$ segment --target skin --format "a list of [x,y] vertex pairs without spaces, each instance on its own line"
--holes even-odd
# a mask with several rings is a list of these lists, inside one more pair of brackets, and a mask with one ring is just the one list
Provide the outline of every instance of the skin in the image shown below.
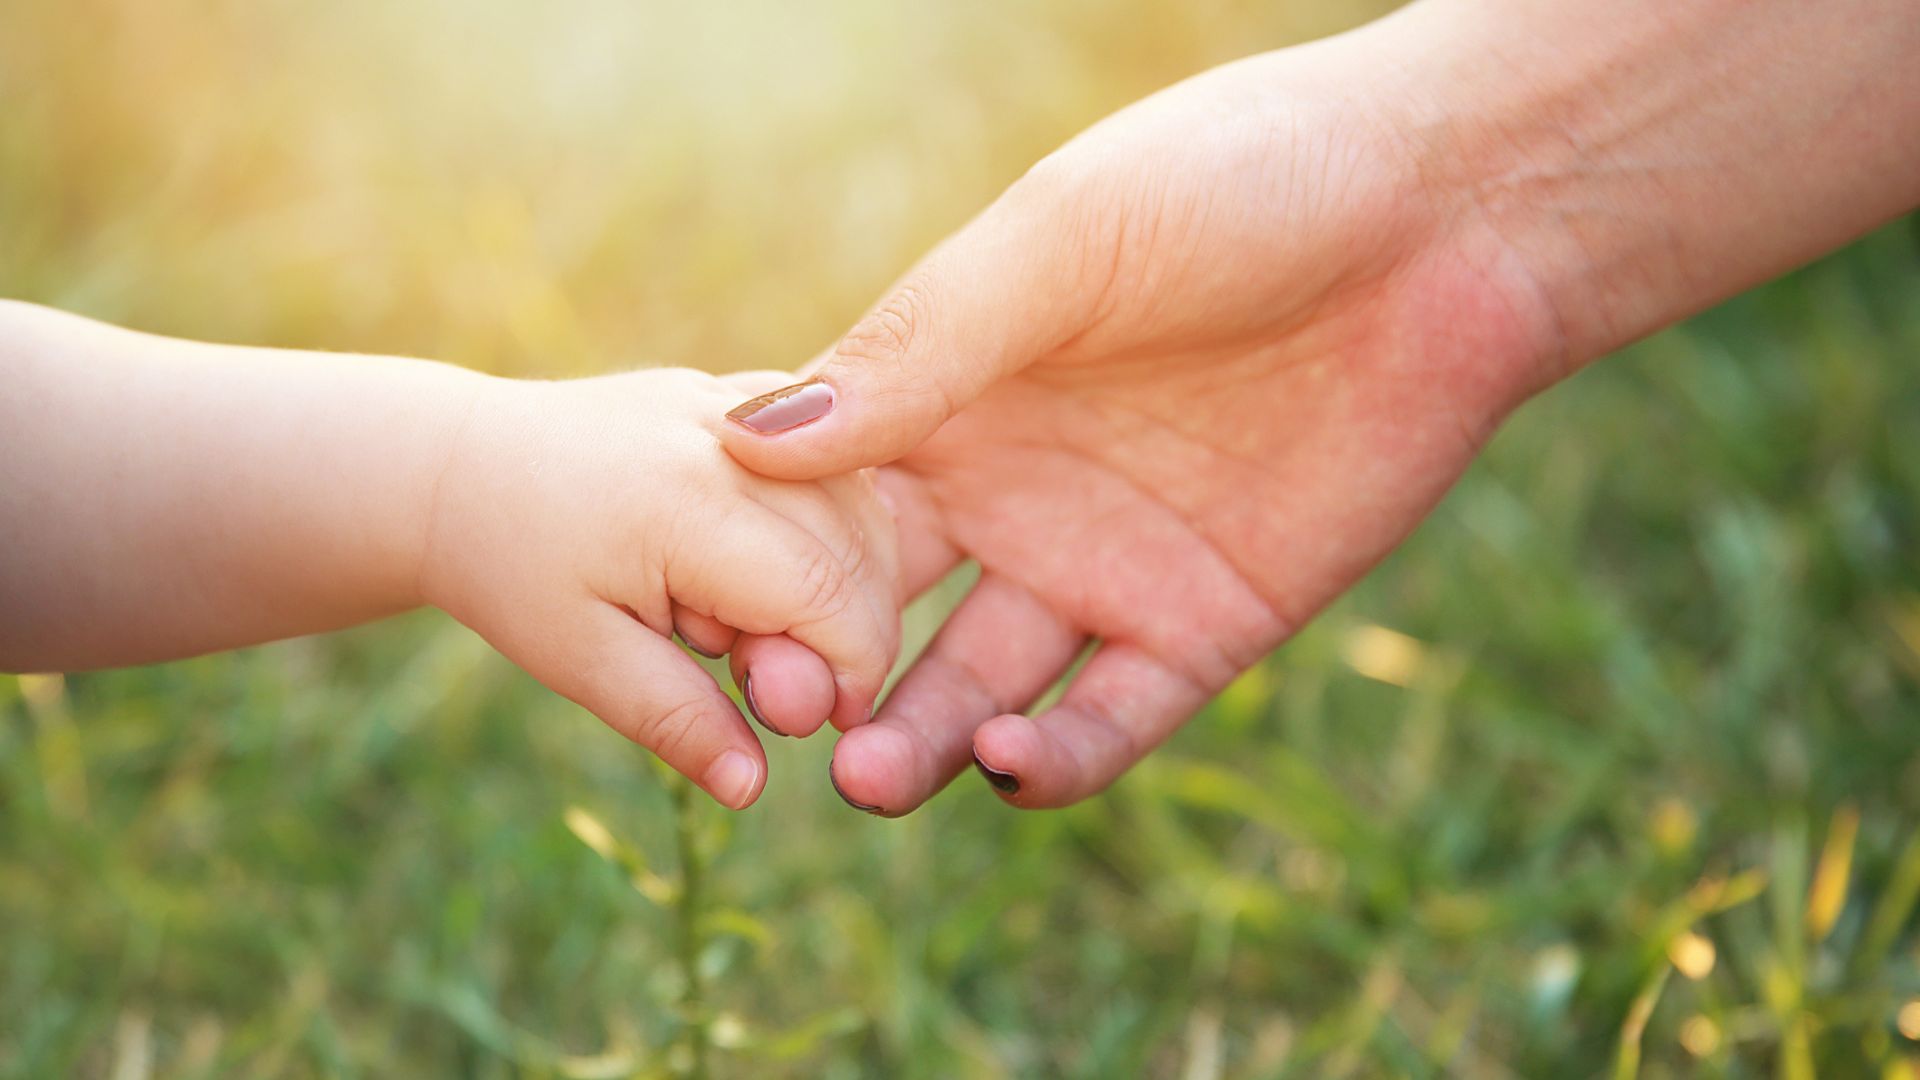
[[671,640],[676,616],[771,635],[807,659],[805,688],[766,679],[783,706],[847,724],[864,720],[898,651],[899,569],[891,519],[863,473],[813,483],[764,479],[730,461],[714,438],[724,406],[782,376],[750,375],[728,381],[691,371],[657,370],[556,384],[507,381],[422,361],[242,348],[152,337],[21,303],[0,303],[0,631],[0,671],[68,670],[152,662],[349,625],[428,603],[451,612],[530,673],[656,753],[730,808],[750,805],[765,784],[766,762],[757,738],[713,679]]
[[[976,759],[1018,807],[1058,807],[1097,793],[1365,573],[1422,520],[1509,412],[1588,361],[1836,246],[1920,203],[1920,3],[1913,1],[1621,0],[1605,5],[1427,0],[1357,32],[1217,68],[1122,111],[1061,148],[911,271],[810,372],[834,390],[829,412],[793,431],[723,428],[727,451],[759,474],[800,480],[883,464],[881,487],[899,514],[909,590],[922,588],[964,557],[979,562],[981,580],[869,724],[845,734],[834,751],[833,781],[850,803],[884,814],[909,812]],[[789,643],[751,636],[735,644],[735,671],[818,682]],[[1024,713],[1089,642],[1097,647],[1056,708]]]

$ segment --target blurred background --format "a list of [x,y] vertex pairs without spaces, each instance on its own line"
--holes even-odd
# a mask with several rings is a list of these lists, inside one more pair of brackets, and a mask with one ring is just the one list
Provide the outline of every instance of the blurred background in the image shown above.
[[[1063,813],[1010,811],[971,774],[914,816],[885,822],[845,809],[825,783],[830,737],[772,745],[767,796],[737,817],[688,801],[644,756],[431,611],[356,632],[142,670],[0,679],[0,1076],[1420,1077],[1920,1075],[1920,231],[1911,220],[1599,365],[1525,409],[1425,528],[1371,579],[1107,794]],[[1285,2],[614,3],[9,0],[0,6],[0,292],[156,332],[250,343],[426,355],[506,374],[555,378],[645,364],[792,368],[829,342],[908,264],[1049,149],[1109,110],[1210,64],[1359,24],[1390,4]],[[910,615],[920,641],[955,593],[950,588]]]

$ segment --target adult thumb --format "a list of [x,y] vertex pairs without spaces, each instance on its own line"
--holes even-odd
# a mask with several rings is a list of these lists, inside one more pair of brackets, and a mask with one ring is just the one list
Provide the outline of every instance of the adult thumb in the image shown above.
[[1086,325],[1089,303],[1083,230],[1062,227],[1062,217],[1017,187],[922,260],[816,364],[809,379],[747,400],[728,413],[721,440],[734,458],[750,470],[778,479],[808,480],[884,464],[905,455],[996,382],[1071,339]]

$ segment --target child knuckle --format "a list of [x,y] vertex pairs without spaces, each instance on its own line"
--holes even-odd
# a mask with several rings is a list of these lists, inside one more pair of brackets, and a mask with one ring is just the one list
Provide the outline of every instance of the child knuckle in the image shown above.
[[706,722],[707,710],[702,702],[683,699],[641,716],[636,738],[664,760],[671,762],[679,757]]
[[815,618],[830,618],[846,606],[851,590],[846,568],[823,547],[816,547],[801,557],[794,570],[793,590],[796,601],[800,608]]

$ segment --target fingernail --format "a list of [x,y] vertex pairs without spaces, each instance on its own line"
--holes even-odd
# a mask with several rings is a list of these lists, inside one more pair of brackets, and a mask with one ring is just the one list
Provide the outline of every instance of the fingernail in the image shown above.
[[820,419],[828,414],[834,405],[835,395],[831,386],[818,380],[808,380],[748,400],[727,413],[728,418],[759,434],[775,434],[789,431]]
[[983,761],[976,748],[972,756],[976,768],[981,774],[996,790],[1009,795],[1018,793],[1020,788],[1019,778],[1013,773],[993,768]]
[[751,687],[751,675],[750,671],[742,676],[740,686],[745,703],[750,716],[764,729],[770,733],[783,738],[789,737],[786,733],[771,726],[760,713]]
[[682,644],[691,651],[704,658],[711,660],[716,660],[720,658],[720,654],[707,651],[702,647],[683,636],[681,638]]
[[837,795],[852,808],[878,816],[885,816],[880,807],[859,802],[848,796],[838,783],[831,760],[829,766],[829,778],[830,784]]
[[752,800],[760,781],[760,767],[742,751],[730,750],[725,753],[710,766],[703,777],[702,786],[721,803],[733,809],[742,809]]

